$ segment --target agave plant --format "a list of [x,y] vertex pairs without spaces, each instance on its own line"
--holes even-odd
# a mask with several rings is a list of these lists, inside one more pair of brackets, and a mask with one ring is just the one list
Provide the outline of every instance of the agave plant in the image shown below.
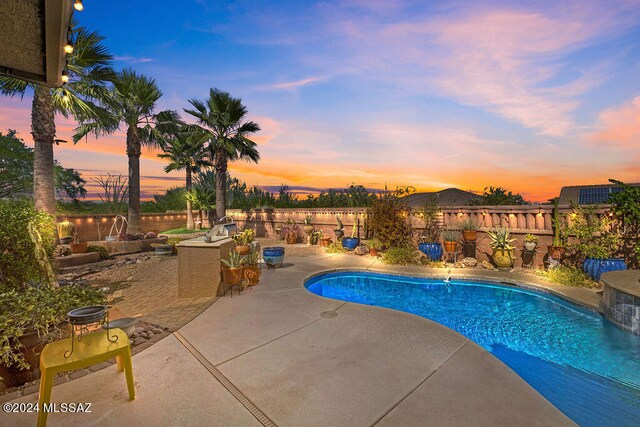
[[511,232],[509,228],[496,227],[496,230],[486,232],[490,239],[489,246],[495,250],[510,251],[515,248],[510,244],[516,240],[515,238],[510,238],[510,232]]
[[229,258],[228,260],[224,259],[221,260],[223,264],[229,268],[238,268],[242,266],[245,262],[246,257],[241,255],[234,250],[230,250],[229,253]]
[[457,230],[444,230],[442,233],[442,238],[444,242],[456,242],[460,240],[460,232]]
[[260,259],[260,252],[257,248],[252,248],[249,254],[244,257],[244,262],[246,265],[253,266],[257,265]]

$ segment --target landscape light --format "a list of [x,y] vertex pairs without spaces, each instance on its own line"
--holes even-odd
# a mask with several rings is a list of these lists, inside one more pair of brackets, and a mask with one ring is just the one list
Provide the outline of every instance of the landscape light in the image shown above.
[[84,10],[84,6],[83,5],[82,0],[75,0],[74,7],[77,11],[82,11]]

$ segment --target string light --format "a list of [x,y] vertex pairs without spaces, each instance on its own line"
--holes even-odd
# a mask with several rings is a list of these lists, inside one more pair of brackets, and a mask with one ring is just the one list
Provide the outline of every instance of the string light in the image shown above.
[[69,54],[73,53],[74,48],[70,41],[64,46],[64,49],[65,53]]
[[66,91],[63,91],[63,93],[62,100],[66,102],[69,101],[69,97]]
[[69,81],[69,77],[67,71],[65,70],[62,71],[61,79],[63,83],[67,83]]
[[74,7],[77,11],[83,11],[84,9],[83,3],[82,0],[75,0]]

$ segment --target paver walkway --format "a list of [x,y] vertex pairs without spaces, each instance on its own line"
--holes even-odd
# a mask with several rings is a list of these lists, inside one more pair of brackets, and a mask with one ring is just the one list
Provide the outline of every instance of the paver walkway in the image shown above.
[[193,319],[211,305],[217,298],[178,298],[178,257],[172,256],[141,269],[131,278],[129,286],[117,292],[117,307],[130,316],[139,316],[145,321],[167,327],[173,332]]
[[[307,291],[303,286],[304,279],[315,272],[343,268],[381,269],[372,258],[347,256],[293,256],[288,253],[284,269],[264,270],[261,284],[239,296],[221,298],[185,327],[133,357],[137,399],[132,402],[127,401],[124,377],[114,369],[106,369],[53,388],[52,402],[92,402],[92,413],[50,413],[50,425],[217,425],[349,426],[398,425],[572,425],[569,420],[498,359],[454,331],[423,318],[397,311],[322,298]],[[37,414],[2,414],[0,425],[33,425]],[[14,402],[36,402],[33,394]]]

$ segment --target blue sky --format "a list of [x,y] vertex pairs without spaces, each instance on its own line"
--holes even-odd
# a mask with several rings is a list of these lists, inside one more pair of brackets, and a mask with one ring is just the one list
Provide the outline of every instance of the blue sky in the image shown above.
[[[159,107],[182,111],[190,98],[204,99],[213,86],[241,97],[262,130],[256,137],[263,160],[258,165],[232,164],[232,173],[251,184],[300,186],[316,188],[343,187],[352,182],[376,188],[412,185],[425,191],[453,186],[478,191],[489,185],[506,187],[540,201],[556,195],[562,185],[605,182],[609,177],[640,182],[640,1],[466,1],[280,1],[276,2],[160,1],[146,2],[85,2],[85,11],[78,15],[82,23],[103,33],[117,68],[129,66],[156,79],[164,94]],[[94,171],[126,172],[124,132],[112,136],[58,149],[57,156],[66,166]],[[0,128],[16,127],[29,140],[29,102],[1,99]],[[176,180],[163,180],[162,161],[147,152],[142,165],[143,183],[148,194],[176,184]],[[59,119],[59,137],[68,138],[75,123]]]

